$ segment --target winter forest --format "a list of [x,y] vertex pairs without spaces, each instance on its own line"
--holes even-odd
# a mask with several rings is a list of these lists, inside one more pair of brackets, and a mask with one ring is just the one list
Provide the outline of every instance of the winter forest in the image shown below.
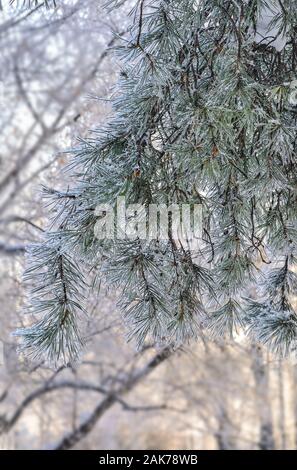
[[297,450],[297,19],[297,0],[10,0],[0,2],[0,450],[151,450]]

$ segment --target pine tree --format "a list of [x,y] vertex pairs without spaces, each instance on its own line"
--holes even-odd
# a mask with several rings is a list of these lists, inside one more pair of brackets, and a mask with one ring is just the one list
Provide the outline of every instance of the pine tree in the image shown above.
[[[52,359],[67,361],[76,357],[83,342],[80,323],[85,314],[82,299],[87,287],[83,276],[84,266],[94,274],[94,282],[103,281],[121,293],[119,303],[131,336],[140,346],[148,337],[161,344],[177,344],[209,334],[229,337],[242,328],[255,340],[263,342],[281,354],[288,354],[295,350],[297,335],[297,319],[293,304],[297,286],[295,270],[297,234],[296,229],[296,121],[297,1],[231,0],[139,0],[132,13],[134,18],[128,38],[124,38],[115,52],[121,61],[120,78],[112,97],[113,117],[105,127],[95,131],[88,140],[81,140],[68,167],[73,183],[65,192],[49,189],[44,190],[53,218],[51,229],[40,243],[30,250],[26,278],[35,285],[29,308],[39,318],[33,325],[18,332],[34,357],[45,354]],[[127,203],[156,204],[201,204],[203,211],[203,245],[195,255],[169,235],[168,240],[130,238],[98,239],[93,232],[98,218],[97,205],[109,203],[115,207],[118,196],[125,196]],[[113,1],[114,8],[122,1]]]

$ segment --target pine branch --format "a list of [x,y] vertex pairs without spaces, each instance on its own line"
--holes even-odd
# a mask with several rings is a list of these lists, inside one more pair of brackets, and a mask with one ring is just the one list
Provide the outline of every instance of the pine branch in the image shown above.
[[[78,342],[77,305],[71,301],[68,282],[64,282],[69,253],[78,254],[80,266],[72,266],[71,280],[84,263],[92,267],[98,281],[102,279],[121,292],[120,305],[131,337],[141,346],[145,341],[179,345],[208,334],[229,337],[243,329],[281,354],[295,351],[297,339],[296,316],[293,299],[297,291],[295,276],[297,238],[296,217],[297,152],[295,95],[294,88],[297,59],[295,2],[287,2],[286,10],[275,2],[243,2],[208,0],[196,2],[181,0],[147,2],[140,0],[134,12],[130,38],[124,38],[114,51],[123,63],[119,81],[112,96],[113,116],[109,122],[80,143],[68,168],[74,183],[63,191],[47,191],[46,196],[53,226],[51,240],[54,246],[64,246],[62,253],[52,252],[54,266],[46,252],[40,254],[40,263],[56,273],[60,296],[56,297],[47,291],[50,302],[41,307],[37,298],[42,294],[43,284],[32,304],[46,315],[29,335],[27,345],[35,345],[40,352],[49,348],[45,332],[52,329],[51,318],[55,317],[55,346],[49,351],[52,358],[59,353],[59,341],[71,356],[71,341]],[[168,226],[166,241],[158,236],[153,240],[130,236],[98,240],[95,235],[97,205],[108,204],[115,209],[118,196],[125,197],[126,204],[165,205],[201,204],[203,212],[203,243],[194,253],[179,240],[175,240]],[[111,3],[115,7],[121,4],[120,0]]]
[[44,6],[48,9],[53,7],[56,8],[57,6],[57,1],[55,0],[10,0],[10,5],[15,5],[19,7],[31,9],[31,8],[35,8]]
[[83,291],[86,287],[83,277],[75,263],[63,250],[60,245],[54,244],[49,237],[42,243],[29,247],[29,256],[31,261],[25,273],[24,278],[31,286],[31,295],[28,307],[33,314],[42,318],[29,327],[17,330],[14,334],[22,337],[22,350],[26,350],[34,359],[44,357],[48,360],[55,363],[63,362],[65,364],[78,359],[83,342],[79,330],[79,313],[85,313],[82,306],[83,298]]

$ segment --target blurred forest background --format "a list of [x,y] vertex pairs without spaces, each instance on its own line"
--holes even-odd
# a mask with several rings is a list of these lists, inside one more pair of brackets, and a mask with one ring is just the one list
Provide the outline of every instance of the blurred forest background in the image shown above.
[[120,68],[110,49],[129,27],[129,12],[135,1],[124,0],[120,9],[111,13],[102,7],[106,0],[61,0],[58,7],[46,9],[40,4],[29,9],[18,8],[7,0],[0,2],[0,194],[0,338],[3,348],[0,369],[0,448],[8,449],[76,448],[81,449],[297,449],[297,367],[291,360],[281,361],[257,345],[248,343],[239,336],[228,343],[216,341],[193,344],[173,353],[160,353],[150,344],[137,353],[133,343],[126,343],[124,328],[116,304],[116,293],[103,288],[88,301],[89,322],[86,334],[87,345],[80,365],[54,370],[43,363],[32,363],[16,354],[16,339],[10,334],[25,321],[21,313],[25,295],[22,284],[26,244],[38,239],[47,224],[47,208],[41,202],[40,188],[42,184],[57,188],[66,177],[62,170],[68,159],[67,150],[108,118],[110,111],[108,100]]

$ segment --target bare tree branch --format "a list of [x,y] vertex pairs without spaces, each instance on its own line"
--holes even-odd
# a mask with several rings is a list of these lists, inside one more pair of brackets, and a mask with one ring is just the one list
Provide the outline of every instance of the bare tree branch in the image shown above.
[[[118,390],[108,390],[99,385],[93,384],[86,382],[61,381],[56,383],[49,380],[45,384],[28,395],[21,403],[14,412],[12,416],[8,419],[4,416],[0,416],[0,435],[9,432],[20,418],[28,406],[37,399],[49,393],[66,388],[70,389],[94,392],[105,395],[105,397],[91,415],[96,415],[96,421],[100,418],[102,414],[114,404],[119,403],[125,410],[137,412],[144,411],[151,411],[155,409],[165,409],[166,405],[154,406],[147,406],[143,407],[131,406],[124,401],[121,396],[125,394],[133,388],[144,378],[161,363],[171,355],[170,351],[167,349],[156,355],[144,368],[128,376],[124,382]],[[90,432],[92,428],[91,422],[86,426],[86,421],[70,435],[65,437],[59,446],[63,444],[67,446],[71,442],[77,442],[76,440],[85,433]],[[88,418],[88,423],[91,418]]]
[[100,402],[90,415],[76,430],[64,437],[60,443],[56,446],[55,450],[67,450],[73,448],[76,444],[93,430],[96,424],[106,411],[108,411],[112,406],[118,402],[118,395],[122,396],[126,394],[130,391],[140,382],[162,363],[170,357],[173,352],[167,348],[154,356],[148,363],[148,364],[131,376],[129,380],[121,386],[115,394],[109,394]]
[[0,254],[1,252],[4,253],[6,255],[12,256],[22,254],[24,253],[26,249],[25,245],[17,245],[11,246],[3,244],[5,243],[0,242]]

